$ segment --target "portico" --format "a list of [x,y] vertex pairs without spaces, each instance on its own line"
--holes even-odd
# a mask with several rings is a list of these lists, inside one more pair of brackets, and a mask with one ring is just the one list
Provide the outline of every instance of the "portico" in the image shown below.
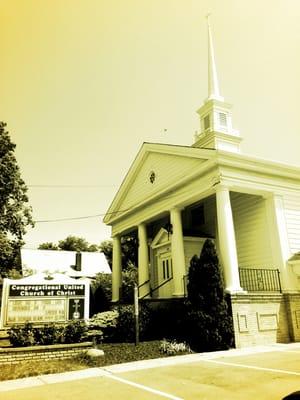
[[[168,292],[170,297],[185,297],[185,282],[191,257],[195,254],[199,255],[205,238],[210,238],[214,240],[217,247],[223,270],[225,288],[228,293],[243,293],[245,289],[241,287],[239,275],[239,265],[233,215],[229,188],[220,184],[213,184],[209,193],[213,193],[205,197],[200,196],[200,201],[189,204],[187,200],[179,205],[172,205],[168,212],[158,214],[157,219],[151,218],[131,227],[131,231],[137,229],[138,233],[138,258],[139,294],[141,298],[152,296],[151,292],[165,280],[172,278],[172,293]],[[114,236],[113,265],[113,301],[117,301],[121,282],[120,278],[121,274],[121,249],[120,242],[121,232]],[[159,273],[153,269],[158,268],[157,261],[153,257],[153,248],[161,248],[165,243],[167,246],[164,257],[169,254],[168,271],[165,275],[165,279],[159,279]],[[198,210],[200,220],[204,219],[197,226],[196,215]],[[185,245],[189,240],[193,241],[193,245]],[[167,237],[162,241],[162,233]],[[197,248],[197,240],[199,243]]]

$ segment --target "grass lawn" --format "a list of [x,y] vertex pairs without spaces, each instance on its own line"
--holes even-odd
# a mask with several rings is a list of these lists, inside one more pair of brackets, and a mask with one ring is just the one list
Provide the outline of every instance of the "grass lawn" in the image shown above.
[[[23,362],[13,365],[1,365],[1,369],[0,380],[6,380],[15,379],[45,374],[58,373],[83,369],[90,367],[98,367],[134,361],[158,358],[163,357],[167,357],[167,354],[161,352],[160,347],[161,341],[150,341],[148,342],[142,342],[136,346],[132,343],[112,343],[114,344],[105,343],[97,346],[98,348],[103,350],[105,355],[95,360],[88,359],[85,355],[77,357],[73,359],[51,361]],[[183,352],[182,354],[187,354]]]

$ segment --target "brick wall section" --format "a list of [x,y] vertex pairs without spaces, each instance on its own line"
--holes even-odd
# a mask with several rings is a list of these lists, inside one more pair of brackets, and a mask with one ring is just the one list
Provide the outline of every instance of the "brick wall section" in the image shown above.
[[35,361],[58,360],[72,358],[84,352],[92,347],[92,342],[83,342],[85,343],[69,344],[52,345],[42,346],[22,347],[14,348],[0,348],[0,365],[7,364],[16,364],[23,361]]
[[300,341],[300,294],[298,293],[292,293],[288,294],[284,294],[287,310],[287,314],[290,332],[291,340],[294,341]]
[[281,294],[272,294],[252,293],[250,294],[243,294],[231,295],[231,301],[233,318],[235,335],[235,344],[237,348],[244,347],[277,343],[286,343],[291,341],[287,309],[287,299],[285,295]]

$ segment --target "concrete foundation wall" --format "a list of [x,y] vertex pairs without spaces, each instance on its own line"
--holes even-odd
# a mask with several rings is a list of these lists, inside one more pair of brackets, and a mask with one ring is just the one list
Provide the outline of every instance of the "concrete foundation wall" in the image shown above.
[[286,343],[291,341],[289,320],[287,310],[288,308],[286,303],[287,299],[283,294],[248,294],[232,295],[231,300],[235,337],[235,344],[237,348],[275,343]]

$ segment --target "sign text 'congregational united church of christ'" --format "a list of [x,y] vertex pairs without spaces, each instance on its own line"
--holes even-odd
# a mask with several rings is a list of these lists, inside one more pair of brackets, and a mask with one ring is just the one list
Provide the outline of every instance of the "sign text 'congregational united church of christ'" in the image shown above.
[[86,281],[80,281],[69,278],[63,275],[60,277],[56,277],[55,281],[50,281],[41,280],[40,276],[35,279],[32,277],[16,280],[4,279],[1,313],[1,327],[8,327],[17,324],[22,324],[28,321],[37,324],[55,322],[63,322],[74,319],[83,319],[88,318],[89,298],[89,283]]

